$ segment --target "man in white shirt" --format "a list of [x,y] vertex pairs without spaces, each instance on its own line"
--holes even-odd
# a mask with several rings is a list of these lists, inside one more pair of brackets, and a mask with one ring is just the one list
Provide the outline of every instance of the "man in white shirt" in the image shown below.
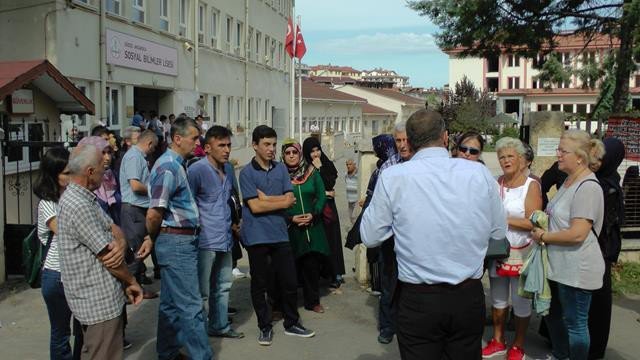
[[447,149],[448,136],[443,119],[438,113],[424,109],[413,114],[407,122],[406,127],[409,144],[416,153],[411,160],[385,170],[380,176],[370,205],[364,213],[360,229],[363,242],[367,247],[375,247],[393,234],[398,264],[397,333],[402,360],[447,358],[456,359],[480,359],[485,310],[484,294],[480,280],[483,268],[483,261],[490,239],[503,239],[507,225],[496,182],[486,167],[479,163],[449,157]]

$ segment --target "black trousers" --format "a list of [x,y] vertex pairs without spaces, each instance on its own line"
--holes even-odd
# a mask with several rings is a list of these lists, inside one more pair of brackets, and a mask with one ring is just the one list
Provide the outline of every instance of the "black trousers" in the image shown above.
[[320,303],[319,290],[320,265],[323,255],[315,252],[309,252],[298,259],[297,262],[302,278],[303,291],[304,305],[305,309],[312,310],[314,306],[318,305]]
[[605,351],[607,347],[609,336],[611,322],[612,306],[612,295],[611,262],[605,260],[605,270],[603,278],[603,287],[592,292],[591,307],[590,305],[588,323],[590,338],[589,359],[601,359],[605,358]]
[[397,316],[397,336],[402,360],[442,359],[463,360],[481,359],[481,344],[483,332],[485,313],[485,298],[480,280],[470,279],[458,285],[415,285],[403,283],[399,284]]
[[284,326],[287,328],[298,323],[299,319],[297,308],[297,283],[295,263],[291,247],[288,242],[273,244],[261,244],[246,247],[249,259],[251,278],[251,293],[252,303],[258,319],[258,325],[260,329],[271,327],[271,310],[267,302],[267,289],[271,271],[273,271],[275,282],[273,291],[279,291],[280,301],[284,315]]
[[[147,233],[146,228],[146,215],[147,209],[140,207],[131,205],[127,203],[122,203],[121,210],[121,226],[131,250],[136,254],[142,244]],[[139,282],[146,269],[142,259],[139,259],[134,256],[131,262],[128,261],[128,266],[129,270],[136,278]]]

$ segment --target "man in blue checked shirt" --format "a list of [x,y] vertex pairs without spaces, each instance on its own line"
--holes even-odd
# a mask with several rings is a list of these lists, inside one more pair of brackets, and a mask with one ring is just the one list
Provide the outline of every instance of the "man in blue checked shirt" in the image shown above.
[[159,360],[173,359],[180,356],[179,350],[183,345],[187,350],[191,359],[205,360],[212,359],[213,354],[205,328],[205,318],[198,283],[197,266],[199,223],[199,212],[187,180],[183,162],[199,143],[199,128],[192,119],[182,118],[176,120],[171,129],[172,142],[170,147],[156,162],[151,172],[149,180],[150,203],[146,218],[147,231],[155,244],[157,258],[161,273],[161,291],[156,345]]

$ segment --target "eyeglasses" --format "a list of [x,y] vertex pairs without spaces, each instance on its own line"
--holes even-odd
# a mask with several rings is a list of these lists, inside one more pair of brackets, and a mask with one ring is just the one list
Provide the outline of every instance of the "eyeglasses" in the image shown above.
[[563,149],[559,148],[556,149],[556,154],[559,156],[564,156],[568,154],[573,153],[573,151],[567,151]]
[[480,154],[481,150],[477,148],[463,145],[459,145],[458,147],[458,151],[464,153],[468,153],[472,155],[476,155]]
[[300,153],[296,150],[288,150],[283,153],[286,155],[296,155]]

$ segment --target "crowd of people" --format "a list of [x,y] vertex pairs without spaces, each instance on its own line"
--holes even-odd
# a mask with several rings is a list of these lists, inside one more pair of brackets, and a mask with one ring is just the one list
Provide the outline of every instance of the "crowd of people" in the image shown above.
[[[237,175],[230,161],[232,133],[226,126],[206,126],[202,118],[151,116],[148,122],[138,111],[120,139],[105,126],[98,126],[71,151],[53,147],[44,154],[34,191],[38,197],[38,234],[42,244],[49,244],[42,275],[42,291],[51,324],[50,353],[52,359],[119,359],[130,344],[125,340],[126,306],[159,296],[141,286],[152,283],[143,260],[152,256],[154,278],[161,280],[156,347],[159,359],[184,359],[183,347],[192,359],[213,359],[209,337],[244,338],[244,334],[231,327],[229,297],[242,245],[248,256],[251,279],[251,301],[257,317],[259,345],[272,345],[274,322],[283,319],[284,334],[306,338],[315,336],[314,331],[304,326],[298,311],[297,288],[302,287],[304,309],[320,314],[326,312],[320,300],[321,287],[340,288],[345,273],[341,227],[335,202],[338,171],[315,136],[301,143],[292,138],[283,140],[277,161],[277,132],[265,124],[252,131],[253,158]],[[378,162],[363,200],[359,201],[357,163],[347,158],[344,180],[351,224],[346,246],[351,248],[360,241],[366,245],[375,290],[379,291],[378,342],[389,345],[396,335],[402,359],[442,358],[473,359],[505,356],[509,359],[524,359],[526,335],[532,310],[542,307],[522,292],[521,272],[531,253],[543,248],[551,297],[543,329],[550,337],[553,356],[558,359],[596,359],[605,357],[611,315],[611,267],[620,252],[619,227],[622,221],[622,192],[617,169],[624,157],[624,145],[616,138],[594,139],[582,130],[567,130],[562,136],[557,150],[558,162],[540,178],[531,173],[533,150],[519,139],[505,137],[495,143],[502,174],[495,179],[481,161],[485,140],[478,132],[469,132],[450,139],[441,115],[422,109],[394,128],[393,135],[378,135],[371,140]],[[486,300],[480,279],[487,271],[490,287],[492,339],[482,347]],[[507,238],[511,253],[504,259],[484,261],[489,242]],[[509,315],[515,322],[515,339],[507,345],[504,326]],[[529,219],[543,210],[548,215],[548,228]],[[552,183],[559,189],[549,202],[546,194]],[[70,336],[76,336],[71,350]]]

